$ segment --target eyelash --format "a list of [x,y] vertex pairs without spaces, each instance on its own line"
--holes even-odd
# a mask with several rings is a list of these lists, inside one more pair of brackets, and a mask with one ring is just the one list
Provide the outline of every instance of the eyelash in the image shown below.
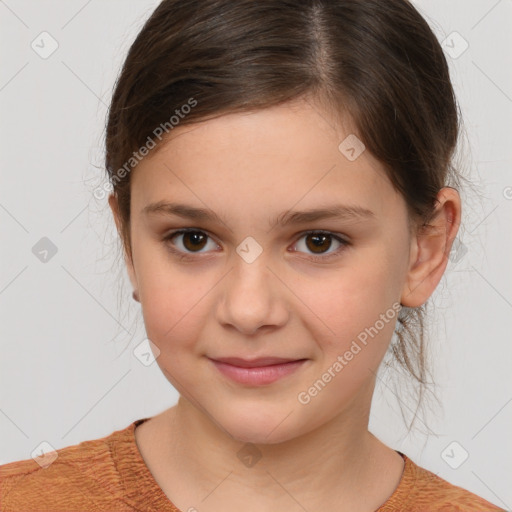
[[[333,233],[328,231],[318,230],[307,230],[309,231],[302,232],[296,243],[304,237],[310,234],[327,235],[341,243],[341,247],[334,251],[325,255],[308,255],[306,258],[316,262],[324,262],[338,256],[344,250],[351,245],[348,241]],[[202,230],[190,228],[188,229],[182,229],[174,231],[166,235],[163,240],[166,244],[169,251],[180,256],[180,260],[186,260],[190,261],[196,259],[195,254],[203,254],[201,253],[185,253],[181,250],[177,250],[170,240],[179,235],[189,233],[198,233],[206,235],[209,239],[213,239],[208,233]],[[292,251],[296,253],[300,251]]]

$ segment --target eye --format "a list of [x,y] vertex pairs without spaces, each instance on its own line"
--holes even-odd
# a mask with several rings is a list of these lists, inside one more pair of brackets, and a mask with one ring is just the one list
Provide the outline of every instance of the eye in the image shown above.
[[[326,231],[312,230],[302,234],[299,240],[294,246],[301,246],[305,247],[306,251],[313,251],[308,256],[309,260],[322,261],[338,256],[340,252],[350,245],[348,241],[337,235]],[[207,240],[212,238],[208,234],[201,230],[195,229],[182,229],[170,233],[164,237],[164,241],[172,253],[180,255],[182,259],[191,259],[190,256],[194,254],[200,254],[207,251],[202,251],[207,245]],[[331,252],[327,252],[332,246],[332,239],[338,244],[338,248]],[[182,237],[182,241],[178,243],[173,242],[173,239]],[[292,252],[302,252],[302,249],[292,249]],[[305,243],[299,241],[304,238]]]
[[[187,254],[199,253],[207,245],[206,240],[211,237],[203,231],[190,229],[184,229],[182,230],[175,231],[167,235],[164,240],[168,245],[169,250],[174,253],[182,255],[183,259],[187,259]],[[182,235],[182,242],[177,244],[171,241],[175,238],[179,238]]]
[[[304,247],[309,251],[314,252],[308,256],[311,259],[320,261],[330,259],[331,257],[335,257],[349,245],[350,245],[348,241],[332,233],[324,231],[309,231],[304,233],[299,240],[305,239],[305,242],[297,242],[295,246]],[[332,239],[339,244],[337,249],[331,252],[327,252],[332,246]]]

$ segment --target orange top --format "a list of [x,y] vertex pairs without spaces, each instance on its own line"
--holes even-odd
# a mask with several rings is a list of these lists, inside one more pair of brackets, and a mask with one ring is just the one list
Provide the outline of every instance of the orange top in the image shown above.
[[[32,459],[12,462],[0,466],[0,509],[4,512],[51,511],[80,511],[151,512],[180,512],[169,500],[157,483],[146,465],[136,445],[134,434],[135,427],[150,418],[144,418],[135,421],[124,429],[115,431],[108,436],[59,449],[55,460],[51,461],[51,453],[39,459],[41,464]],[[397,452],[404,458],[405,464],[403,474],[398,486],[389,498],[376,512],[488,512],[505,511],[461,487],[454,486],[431,472],[418,466],[403,453]]]

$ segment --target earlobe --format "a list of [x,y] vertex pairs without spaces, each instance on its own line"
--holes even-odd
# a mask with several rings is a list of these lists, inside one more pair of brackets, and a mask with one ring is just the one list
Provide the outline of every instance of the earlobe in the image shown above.
[[419,229],[412,239],[410,264],[401,297],[401,303],[407,307],[418,307],[425,303],[435,290],[445,271],[448,261],[449,254],[460,224],[461,210],[459,193],[451,187],[445,187],[437,194],[437,206],[433,216],[428,225]]

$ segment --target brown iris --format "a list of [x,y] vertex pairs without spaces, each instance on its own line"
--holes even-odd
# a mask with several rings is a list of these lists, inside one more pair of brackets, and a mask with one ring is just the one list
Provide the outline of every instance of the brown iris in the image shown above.
[[[200,232],[186,232],[182,234],[183,238],[183,244],[186,248],[186,249],[191,251],[198,250],[202,249],[206,243],[207,235]],[[187,241],[190,241],[190,247],[187,243]]]
[[[306,237],[306,244],[308,248],[313,252],[322,253],[330,248],[331,244],[330,238],[332,237],[327,234],[307,234]],[[312,244],[308,243],[308,240],[312,240],[314,242]],[[330,241],[326,244],[326,240]]]

